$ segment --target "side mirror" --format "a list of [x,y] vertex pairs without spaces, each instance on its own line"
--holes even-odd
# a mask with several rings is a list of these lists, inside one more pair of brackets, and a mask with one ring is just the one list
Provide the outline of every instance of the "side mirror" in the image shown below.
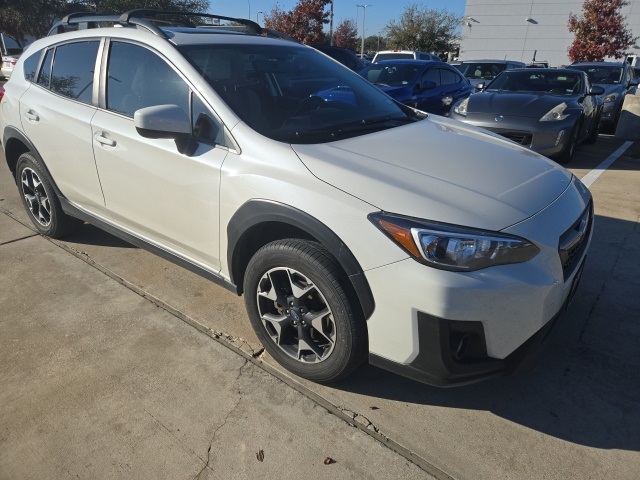
[[475,88],[475,92],[480,92],[484,90],[486,86],[487,85],[483,82],[482,82],[478,84],[477,84]]
[[593,85],[590,90],[588,94],[591,95],[595,95],[595,96],[604,94],[605,92],[605,88],[599,85]]
[[134,116],[134,124],[138,133],[143,137],[154,139],[182,139],[190,137],[192,135],[190,118],[182,108],[176,105],[169,104],[146,107],[135,111]]
[[146,107],[135,111],[134,116],[134,124],[139,135],[146,138],[155,139],[174,139],[179,153],[189,156],[191,156],[196,152],[198,145],[192,136],[192,131],[190,118],[182,108],[176,105],[171,104]]
[[629,84],[629,87],[637,87],[640,83],[640,79],[636,78],[635,78],[631,80]]

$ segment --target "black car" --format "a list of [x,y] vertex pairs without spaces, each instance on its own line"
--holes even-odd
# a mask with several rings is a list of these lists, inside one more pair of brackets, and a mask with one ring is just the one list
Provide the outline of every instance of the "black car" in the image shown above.
[[504,71],[486,86],[479,85],[483,90],[454,105],[451,115],[455,119],[490,130],[544,155],[554,158],[563,164],[569,162],[579,142],[593,143],[597,140],[599,123],[603,112],[603,100],[598,96],[605,92],[603,87],[591,85],[585,72],[567,69],[549,69],[535,68]]
[[322,52],[356,72],[360,71],[365,67],[365,63],[360,59],[357,56],[354,52],[348,49],[340,47],[327,45],[312,45],[313,48]]

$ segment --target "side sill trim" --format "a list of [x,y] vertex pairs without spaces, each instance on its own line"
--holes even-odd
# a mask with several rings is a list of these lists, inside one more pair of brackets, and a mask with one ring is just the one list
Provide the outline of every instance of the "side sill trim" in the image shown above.
[[82,220],[95,226],[102,230],[138,247],[146,250],[205,278],[237,295],[238,291],[236,285],[218,275],[204,269],[183,258],[165,250],[142,239],[136,236],[126,232],[110,224],[87,213],[71,204],[66,198],[62,197],[60,200],[63,211],[69,215]]

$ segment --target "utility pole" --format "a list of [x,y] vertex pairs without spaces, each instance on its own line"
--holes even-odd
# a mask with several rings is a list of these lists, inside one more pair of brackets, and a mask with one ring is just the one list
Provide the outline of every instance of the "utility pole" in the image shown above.
[[366,5],[355,5],[359,8],[363,8],[362,32],[361,55],[362,57],[364,54],[365,32],[365,26],[366,8],[370,6],[372,6],[372,4],[368,4]]
[[333,46],[333,30],[334,10],[334,4],[333,0],[332,0],[330,4],[331,5],[330,10],[330,45]]

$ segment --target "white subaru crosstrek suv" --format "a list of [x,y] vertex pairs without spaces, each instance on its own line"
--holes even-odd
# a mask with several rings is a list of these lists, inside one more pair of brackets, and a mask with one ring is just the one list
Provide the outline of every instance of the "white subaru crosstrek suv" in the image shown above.
[[[448,119],[428,115],[397,103],[362,78],[313,48],[278,38],[251,21],[237,20],[247,31],[155,24],[160,12],[134,11],[119,16],[69,16],[46,38],[34,42],[20,58],[1,103],[2,140],[7,161],[27,211],[38,233],[58,238],[79,229],[85,221],[191,269],[245,297],[250,322],[270,355],[292,373],[322,383],[344,378],[364,361],[433,385],[456,385],[513,372],[528,362],[575,292],[594,226],[591,193],[571,173],[551,161],[509,141]],[[340,101],[326,101],[315,94],[335,87],[351,92]]]

